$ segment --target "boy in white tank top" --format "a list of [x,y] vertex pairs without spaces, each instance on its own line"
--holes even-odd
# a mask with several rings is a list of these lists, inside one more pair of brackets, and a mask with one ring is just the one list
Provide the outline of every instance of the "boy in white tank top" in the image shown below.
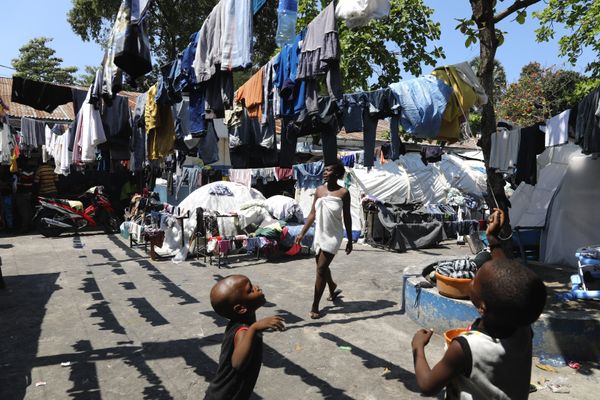
[[424,394],[435,394],[446,386],[446,399],[486,399],[511,400],[528,398],[532,359],[532,333],[530,325],[537,320],[545,305],[546,289],[540,278],[531,270],[514,260],[508,259],[501,248],[497,235],[504,222],[504,213],[496,208],[490,218],[487,232],[492,258],[481,267],[472,282],[470,298],[482,317],[473,323],[470,330],[453,339],[441,361],[431,369],[426,359],[424,349],[431,337],[432,331],[422,329],[415,334],[412,341],[413,354],[417,383]]

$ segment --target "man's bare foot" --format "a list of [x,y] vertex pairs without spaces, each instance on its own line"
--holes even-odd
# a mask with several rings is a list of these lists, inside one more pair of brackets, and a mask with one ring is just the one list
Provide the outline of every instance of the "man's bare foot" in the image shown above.
[[334,302],[342,292],[342,290],[340,289],[335,289],[326,300]]
[[318,312],[315,312],[311,311],[309,314],[310,318],[313,319],[319,319],[323,316]]

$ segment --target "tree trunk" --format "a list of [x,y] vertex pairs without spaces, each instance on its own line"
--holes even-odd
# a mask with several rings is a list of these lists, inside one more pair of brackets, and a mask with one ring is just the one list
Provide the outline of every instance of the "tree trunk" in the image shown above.
[[508,208],[509,202],[504,191],[505,182],[501,175],[490,169],[489,162],[491,147],[491,135],[496,132],[496,121],[494,105],[494,61],[498,43],[496,35],[494,17],[494,6],[495,0],[470,0],[474,19],[479,29],[480,53],[480,61],[479,76],[482,85],[488,97],[488,102],[483,106],[482,113],[480,146],[483,152],[488,184],[488,194],[486,201],[490,209],[497,208],[504,210],[506,217],[506,223],[503,229],[503,236],[508,236],[510,232],[510,227],[508,223]]

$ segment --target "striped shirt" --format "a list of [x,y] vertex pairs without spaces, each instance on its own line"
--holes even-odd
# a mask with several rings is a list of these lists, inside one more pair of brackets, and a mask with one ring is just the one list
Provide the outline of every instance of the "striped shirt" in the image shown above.
[[43,195],[57,192],[56,182],[58,181],[58,175],[54,173],[53,169],[50,165],[46,164],[42,164],[37,170],[35,175],[34,182],[35,183],[39,184],[39,194]]

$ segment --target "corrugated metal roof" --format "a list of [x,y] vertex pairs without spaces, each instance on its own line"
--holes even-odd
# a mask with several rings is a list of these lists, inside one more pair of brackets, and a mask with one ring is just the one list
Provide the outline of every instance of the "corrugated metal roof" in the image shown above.
[[[8,116],[14,118],[27,117],[48,120],[54,120],[64,122],[71,122],[74,118],[74,111],[72,102],[67,103],[59,106],[51,113],[35,109],[29,106],[11,101],[12,83],[12,78],[0,77],[0,96],[9,109]],[[134,110],[136,100],[140,93],[123,91],[118,94],[128,98],[128,102],[130,109]],[[88,88],[81,86],[64,85],[69,87],[87,91]]]

